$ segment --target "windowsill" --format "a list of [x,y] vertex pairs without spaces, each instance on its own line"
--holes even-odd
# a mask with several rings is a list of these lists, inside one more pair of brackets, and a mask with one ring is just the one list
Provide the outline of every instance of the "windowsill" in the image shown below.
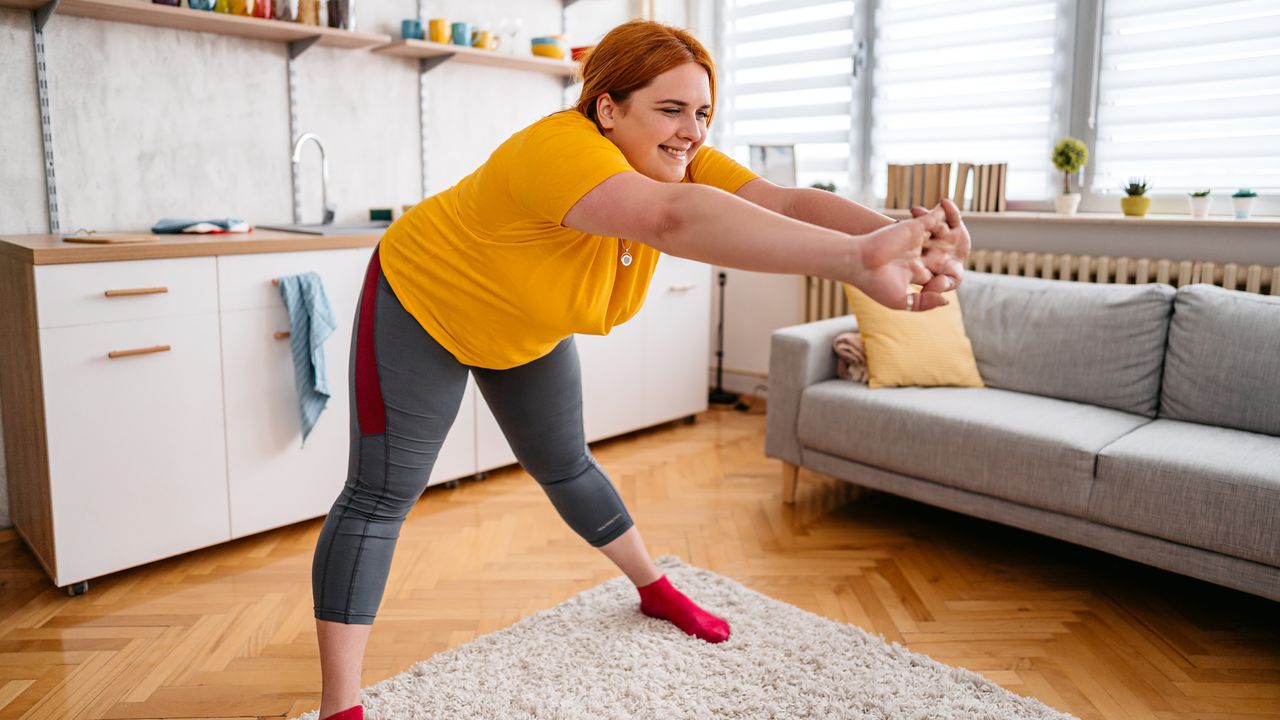
[[[962,212],[965,219],[999,222],[1043,222],[1085,224],[1202,227],[1220,228],[1228,226],[1252,229],[1280,228],[1280,216],[1257,216],[1246,219],[1239,219],[1225,215],[1212,215],[1206,218],[1194,218],[1184,214],[1151,214],[1141,217],[1131,217],[1118,213],[1078,213],[1074,215],[1064,215],[1052,212],[1007,211],[1003,212]],[[910,218],[910,211],[906,209],[879,209],[885,215],[897,219]]]

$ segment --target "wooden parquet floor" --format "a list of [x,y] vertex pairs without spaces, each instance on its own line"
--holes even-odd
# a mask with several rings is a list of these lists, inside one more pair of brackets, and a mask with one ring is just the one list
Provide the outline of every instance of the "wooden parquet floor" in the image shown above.
[[[796,505],[781,504],[780,464],[763,456],[764,418],[758,406],[751,414],[712,409],[692,425],[674,424],[598,444],[593,451],[617,484],[654,555],[671,553],[774,597],[835,620],[852,623],[946,663],[974,670],[1010,689],[1086,719],[1280,719],[1280,607],[1264,600],[1049,539],[878,493],[859,494],[846,484],[802,470]],[[88,594],[74,598],[52,587],[19,539],[0,540],[0,718],[280,718],[318,706],[319,670],[309,588],[311,555],[320,524],[317,519],[91,581]],[[457,487],[429,489],[403,528],[393,571],[367,653],[364,682],[372,684],[444,649],[456,647],[617,575],[611,564],[566,529],[532,479],[514,467]]]

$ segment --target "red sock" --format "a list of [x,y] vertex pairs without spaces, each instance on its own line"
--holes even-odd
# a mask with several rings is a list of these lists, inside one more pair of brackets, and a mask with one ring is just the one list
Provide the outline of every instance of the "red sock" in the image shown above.
[[324,718],[321,720],[363,720],[363,705],[357,705]]
[[641,611],[649,616],[668,620],[685,632],[710,643],[720,643],[730,636],[730,627],[726,621],[703,610],[678,590],[664,576],[649,585],[637,588],[641,598]]

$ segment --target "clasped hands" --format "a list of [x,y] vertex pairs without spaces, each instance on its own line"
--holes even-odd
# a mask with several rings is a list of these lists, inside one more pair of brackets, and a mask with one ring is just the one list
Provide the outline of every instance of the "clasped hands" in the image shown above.
[[[881,304],[891,308],[921,311],[949,304],[942,294],[958,287],[964,275],[964,261],[970,253],[970,236],[961,218],[958,207],[949,199],[945,199],[931,211],[919,206],[911,208],[912,218],[887,226],[868,235],[862,249],[862,263],[865,274],[864,283],[856,283],[864,292]],[[913,291],[911,285],[921,286],[918,292]]]

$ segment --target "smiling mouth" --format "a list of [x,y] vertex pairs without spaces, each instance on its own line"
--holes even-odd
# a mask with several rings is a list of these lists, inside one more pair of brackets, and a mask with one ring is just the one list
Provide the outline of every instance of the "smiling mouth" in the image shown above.
[[675,159],[682,160],[687,160],[687,148],[681,150],[677,150],[665,145],[658,146],[669,156]]

